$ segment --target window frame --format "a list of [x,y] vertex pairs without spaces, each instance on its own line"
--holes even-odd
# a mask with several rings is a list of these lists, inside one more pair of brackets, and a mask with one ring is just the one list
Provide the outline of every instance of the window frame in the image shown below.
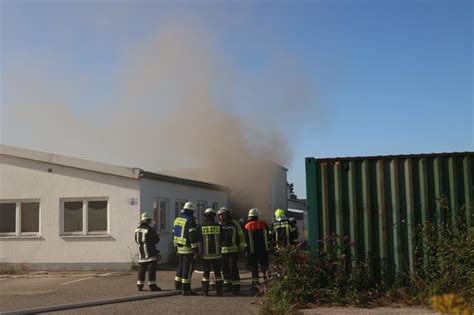
[[165,216],[164,225],[164,229],[161,229],[161,225],[159,221],[157,223],[157,229],[161,232],[165,232],[169,231],[168,221],[168,217],[170,213],[170,198],[157,197],[153,199],[153,218],[155,218],[155,209],[157,213],[157,219],[160,220],[162,211],[160,207],[159,208],[160,202],[164,202],[166,203]]
[[[208,206],[208,201],[204,200],[200,200],[196,201],[196,211],[195,215],[198,224],[201,224],[203,219],[204,213],[204,212]],[[204,205],[203,209],[199,207],[200,203],[202,205]]]
[[[110,235],[110,202],[109,197],[88,197],[84,198],[60,198],[60,236],[99,236]],[[94,231],[90,232],[88,228],[88,201],[107,201],[107,213],[106,217],[107,221],[107,229],[103,231]],[[64,231],[65,225],[65,221],[64,204],[67,202],[82,202],[82,231],[66,232]]]
[[[15,232],[0,233],[0,238],[5,237],[36,237],[41,236],[41,200],[38,198],[31,199],[4,199],[0,200],[0,204],[10,204],[15,203]],[[38,203],[38,232],[21,232],[21,203]]]

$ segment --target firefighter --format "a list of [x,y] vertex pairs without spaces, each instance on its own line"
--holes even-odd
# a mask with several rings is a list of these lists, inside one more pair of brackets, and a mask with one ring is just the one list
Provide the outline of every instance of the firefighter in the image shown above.
[[178,257],[178,267],[175,279],[175,290],[182,290],[182,295],[192,295],[196,294],[191,290],[191,279],[194,268],[194,261],[198,254],[199,246],[199,236],[197,224],[193,215],[196,208],[192,202],[186,202],[179,216],[174,221],[173,227],[174,243]]
[[216,210],[212,208],[207,208],[204,212],[204,220],[202,225],[199,229],[202,236],[202,258],[204,270],[202,281],[202,292],[203,296],[208,296],[210,283],[210,272],[212,267],[215,276],[217,296],[221,296],[223,291],[223,281],[221,273],[222,256],[221,253],[221,227],[216,221]]
[[244,234],[238,221],[232,218],[227,208],[221,207],[217,213],[221,228],[222,238],[221,246],[224,280],[225,292],[231,292],[234,294],[239,294],[240,290],[240,279],[238,267],[239,251],[244,251],[246,247]]
[[293,237],[292,242],[294,245],[298,245],[299,241],[299,233],[297,225],[297,222],[295,218],[294,217],[290,217],[288,221],[289,221],[290,227],[293,229],[292,236]]
[[275,214],[275,219],[272,225],[270,230],[272,235],[272,240],[274,245],[276,249],[279,249],[291,245],[295,245],[298,239],[297,231],[296,227],[292,227],[289,223],[289,221],[286,216],[284,210],[280,209],[276,209]]
[[245,227],[247,246],[247,251],[252,274],[252,290],[258,292],[259,276],[258,266],[260,265],[264,281],[266,281],[269,262],[268,255],[269,248],[268,243],[268,236],[269,228],[266,222],[259,219],[260,213],[258,209],[253,208],[248,211],[248,220]]
[[159,255],[159,252],[156,247],[160,240],[158,235],[155,230],[151,225],[152,221],[151,216],[146,212],[141,213],[141,221],[139,225],[135,230],[135,241],[138,247],[138,261],[139,267],[137,285],[138,291],[142,291],[144,286],[146,272],[148,269],[148,284],[151,291],[161,291],[161,288],[158,287],[156,283],[156,275],[157,263]]

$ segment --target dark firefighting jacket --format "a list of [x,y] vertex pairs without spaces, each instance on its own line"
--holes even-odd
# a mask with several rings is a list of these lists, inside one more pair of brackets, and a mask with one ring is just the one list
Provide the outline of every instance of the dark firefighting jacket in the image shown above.
[[176,248],[178,254],[190,254],[197,253],[199,246],[199,237],[198,228],[194,216],[188,212],[183,212],[174,220],[173,229],[173,241]]
[[250,254],[256,253],[267,252],[269,248],[269,228],[266,222],[256,219],[249,219],[249,221],[245,224],[244,228],[245,232],[248,251]]
[[222,254],[229,253],[239,252],[239,249],[243,250],[246,248],[245,237],[241,227],[238,221],[230,217],[227,221],[220,223],[222,236],[221,241],[221,250]]
[[222,258],[221,251],[221,245],[222,239],[221,226],[216,222],[214,218],[210,217],[205,217],[203,222],[199,229],[200,231],[202,243],[202,259],[208,260],[209,259],[217,259]]
[[277,220],[272,223],[271,229],[271,233],[272,241],[276,248],[284,247],[289,245],[293,245],[297,244],[298,240],[298,232],[296,227],[292,227],[289,223],[288,219],[283,219],[281,220]]
[[145,262],[152,261],[157,259],[158,251],[156,248],[156,244],[158,244],[160,240],[159,236],[154,229],[145,222],[141,222],[135,230],[135,241],[138,247],[138,262]]

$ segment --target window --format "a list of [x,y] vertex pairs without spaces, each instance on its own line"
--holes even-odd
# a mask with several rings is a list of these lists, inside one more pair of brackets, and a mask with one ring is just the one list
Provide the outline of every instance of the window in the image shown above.
[[96,232],[107,231],[107,207],[108,201],[88,201],[88,232]]
[[6,236],[35,235],[39,233],[39,201],[21,200],[14,200],[12,201],[0,201],[0,235]]
[[187,201],[187,200],[176,199],[175,202],[175,217],[176,217],[181,213],[179,212],[183,209],[184,205]]
[[169,207],[169,199],[162,198],[158,198],[154,201],[153,208],[153,218],[156,223],[159,230],[163,231],[167,230],[167,215]]
[[63,223],[62,234],[67,235],[104,234],[108,234],[108,200],[103,198],[95,198],[91,199],[76,199],[62,200],[61,202],[63,214]]
[[39,202],[26,202],[21,204],[21,233],[39,233]]
[[216,210],[218,210],[218,202],[214,201],[212,207]]
[[207,201],[197,201],[196,206],[197,207],[195,215],[196,219],[198,224],[202,223],[204,212],[207,207]]

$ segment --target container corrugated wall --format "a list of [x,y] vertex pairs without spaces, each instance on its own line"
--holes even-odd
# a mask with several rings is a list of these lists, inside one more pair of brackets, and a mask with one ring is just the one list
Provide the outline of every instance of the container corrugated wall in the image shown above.
[[[333,233],[342,236],[349,236],[355,244],[351,250],[356,257],[376,256],[393,267],[395,272],[404,271],[414,271],[414,229],[421,223],[431,219],[446,220],[448,213],[454,213],[436,201],[444,198],[448,201],[447,208],[456,210],[465,205],[473,205],[474,199],[473,179],[474,175],[473,164],[474,152],[365,157],[324,159],[306,158],[307,204],[308,208],[309,244],[311,249],[319,249],[317,240]],[[470,206],[466,218],[470,225],[474,225],[472,209]]]

